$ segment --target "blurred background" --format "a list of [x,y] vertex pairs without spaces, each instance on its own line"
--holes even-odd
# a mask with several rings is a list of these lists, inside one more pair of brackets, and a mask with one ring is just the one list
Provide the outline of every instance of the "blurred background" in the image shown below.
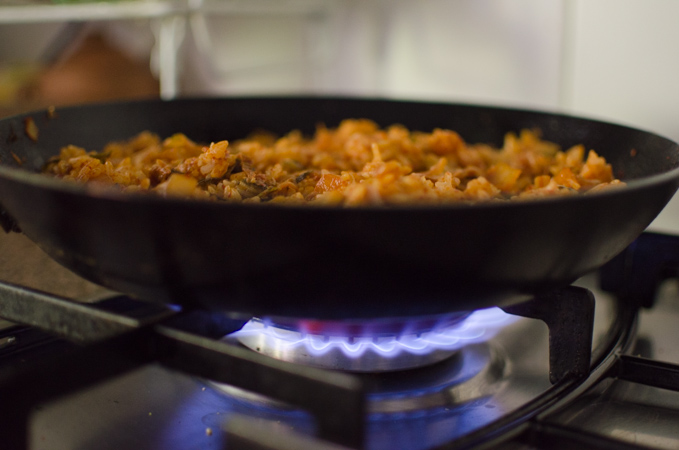
[[[115,2],[71,0],[1,0],[0,5],[0,117],[36,108],[116,99],[243,94],[340,94],[479,103],[558,111],[617,122],[653,131],[679,142],[679,88],[676,83],[679,66],[679,2],[675,0],[217,0],[122,0]],[[679,200],[675,199],[652,227],[679,233]]]

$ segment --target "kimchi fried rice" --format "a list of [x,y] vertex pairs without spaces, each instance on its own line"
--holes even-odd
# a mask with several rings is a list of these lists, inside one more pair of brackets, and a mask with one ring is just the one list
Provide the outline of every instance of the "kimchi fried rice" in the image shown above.
[[267,133],[260,133],[246,139],[229,142],[225,140],[205,145],[194,142],[181,133],[163,140],[152,132],[143,132],[128,141],[111,143],[99,152],[91,151],[72,145],[66,147],[46,165],[44,172],[73,182],[113,184],[126,192],[149,191],[168,196],[181,196],[237,202],[301,203],[348,206],[417,203],[503,201],[590,193],[625,184],[613,177],[611,166],[593,150],[586,151],[582,144],[562,151],[558,145],[541,139],[538,131],[524,130],[517,134],[507,133],[502,148],[494,148],[486,144],[467,144],[455,130],[435,129],[431,133],[411,131],[400,124],[381,129],[371,120],[344,120],[335,130],[318,125],[313,138],[306,138],[297,130],[279,138]]

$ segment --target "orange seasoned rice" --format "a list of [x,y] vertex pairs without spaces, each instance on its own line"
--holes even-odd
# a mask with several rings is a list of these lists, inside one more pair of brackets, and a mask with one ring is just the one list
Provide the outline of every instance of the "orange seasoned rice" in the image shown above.
[[224,140],[207,145],[195,143],[183,134],[176,134],[164,140],[149,132],[143,132],[128,141],[109,143],[101,152],[89,151],[72,145],[65,148],[45,166],[44,172],[70,181],[111,184],[127,192],[149,191],[168,196],[181,196],[237,202],[302,203],[351,206],[414,203],[501,201],[589,193],[625,184],[613,177],[611,166],[593,150],[586,151],[582,144],[563,151],[554,143],[540,139],[539,132],[528,130],[506,134],[503,146],[498,149],[485,144],[467,144],[456,131],[436,129],[429,133],[412,131],[398,124],[381,130],[372,120],[344,120],[335,130],[319,125],[313,138],[306,138],[296,130],[280,138],[264,133],[230,143]]

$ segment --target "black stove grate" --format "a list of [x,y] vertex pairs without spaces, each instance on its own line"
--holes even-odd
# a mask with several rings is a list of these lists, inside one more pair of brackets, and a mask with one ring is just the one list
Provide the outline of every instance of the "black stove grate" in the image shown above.
[[[571,449],[576,448],[584,450],[650,450],[650,447],[623,441],[585,431],[579,428],[566,426],[552,422],[547,418],[528,422],[525,430],[515,440],[534,448],[547,449]],[[679,365],[666,363],[627,355],[620,355],[605,376],[662,389],[679,392]]]
[[[68,337],[84,346],[70,346],[60,354],[48,356],[29,366],[10,366],[0,374],[0,396],[4,404],[17,406],[10,408],[0,408],[0,440],[5,448],[22,449],[27,447],[27,422],[31,410],[35,405],[153,362],[196,376],[258,392],[262,394],[300,407],[315,414],[320,439],[356,448],[362,446],[365,400],[360,383],[348,375],[281,362],[253,352],[218,341],[211,337],[194,333],[198,331],[225,334],[240,327],[227,320],[218,323],[199,313],[174,315],[170,309],[152,307],[144,314],[122,314],[109,311],[110,304],[91,307],[20,287],[4,284],[2,289],[6,295],[0,296],[0,309],[6,319],[43,328],[52,334]],[[117,303],[135,303],[127,298],[118,298]],[[50,383],[45,383],[45,374],[49,374]],[[336,407],[326,408],[329,401]]]

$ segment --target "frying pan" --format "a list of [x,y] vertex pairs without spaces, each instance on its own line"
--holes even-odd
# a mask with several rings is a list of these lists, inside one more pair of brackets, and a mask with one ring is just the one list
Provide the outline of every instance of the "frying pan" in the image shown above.
[[[5,215],[56,261],[91,281],[142,299],[223,311],[234,316],[270,316],[330,319],[359,319],[431,315],[524,301],[537,293],[566,285],[604,264],[631,243],[664,207],[679,186],[679,146],[652,133],[607,123],[542,112],[466,105],[365,99],[304,97],[300,98],[245,98],[160,100],[81,106],[17,116],[0,121],[0,203]],[[142,195],[126,195],[105,189],[69,184],[34,173],[64,145],[75,144],[94,151],[110,141],[128,138],[146,129],[166,137],[179,131],[200,142],[241,138],[260,128],[282,134],[294,129],[311,134],[318,123],[335,126],[344,118],[370,118],[382,126],[399,123],[416,130],[429,131],[437,127],[456,130],[469,142],[486,142],[500,147],[505,132],[539,128],[545,137],[566,148],[579,142],[605,156],[628,186],[598,194],[530,201],[466,205],[339,208],[218,203]],[[38,126],[38,137],[25,130],[31,119]]]

